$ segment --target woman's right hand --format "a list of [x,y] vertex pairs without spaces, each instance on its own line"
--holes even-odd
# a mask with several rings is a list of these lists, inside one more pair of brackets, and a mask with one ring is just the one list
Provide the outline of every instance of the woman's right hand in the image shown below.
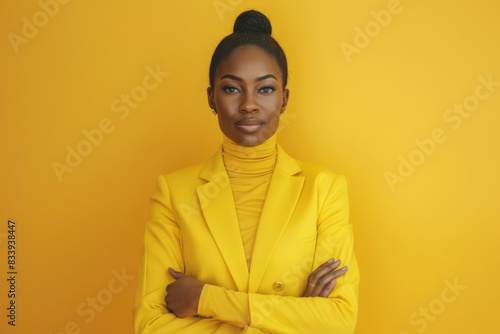
[[331,259],[321,265],[314,271],[309,275],[308,279],[308,283],[305,291],[302,297],[327,297],[333,290],[335,286],[337,278],[343,275],[347,272],[348,268],[345,266],[337,270],[341,262],[340,260],[334,261],[334,259]]

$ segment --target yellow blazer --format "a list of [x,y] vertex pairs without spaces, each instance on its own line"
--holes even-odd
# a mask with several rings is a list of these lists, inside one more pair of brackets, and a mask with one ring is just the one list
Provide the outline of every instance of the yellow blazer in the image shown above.
[[[158,177],[158,189],[152,198],[152,216],[146,227],[142,264],[139,271],[136,301],[134,309],[134,327],[136,333],[333,333],[338,334],[353,333],[357,318],[359,273],[353,249],[352,227],[349,221],[349,208],[346,182],[344,177],[318,165],[294,160],[278,146],[278,156],[257,230],[250,271],[247,266],[229,179],[224,166],[221,149],[207,162]],[[207,284],[221,287],[237,294],[247,294],[249,311],[250,323],[244,324],[224,318],[223,313],[230,305],[218,305],[210,318],[197,317],[179,318],[167,311],[164,301],[166,286],[173,281],[167,271],[168,266],[193,276]],[[350,268],[345,275],[337,279],[336,285],[329,297],[300,297],[305,290],[308,274],[330,258],[339,259]],[[207,304],[217,305],[217,300]]]

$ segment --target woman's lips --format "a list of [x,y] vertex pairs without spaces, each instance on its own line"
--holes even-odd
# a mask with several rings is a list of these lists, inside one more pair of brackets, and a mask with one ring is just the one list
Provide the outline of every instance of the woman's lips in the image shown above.
[[245,132],[249,133],[253,133],[259,130],[261,127],[263,123],[260,121],[256,119],[250,119],[246,120],[242,120],[235,123],[236,127]]

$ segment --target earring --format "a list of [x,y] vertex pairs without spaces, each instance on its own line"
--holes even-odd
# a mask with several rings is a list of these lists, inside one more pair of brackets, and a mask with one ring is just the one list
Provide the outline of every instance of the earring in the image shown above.
[[212,108],[213,109],[211,109],[214,115],[218,115],[217,114],[216,110]]

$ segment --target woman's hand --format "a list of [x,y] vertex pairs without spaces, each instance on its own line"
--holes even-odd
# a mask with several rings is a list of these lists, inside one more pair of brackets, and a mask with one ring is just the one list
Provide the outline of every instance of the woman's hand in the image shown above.
[[167,309],[178,317],[182,318],[196,315],[198,307],[199,300],[204,283],[195,278],[176,271],[171,268],[168,269],[170,275],[176,280],[166,287],[167,296],[164,298],[167,305]]
[[339,266],[341,261],[339,260],[335,261],[332,259],[324,263],[309,275],[308,280],[308,284],[306,289],[302,297],[327,297],[333,290],[335,286],[337,278],[343,275],[347,272],[348,268],[345,266],[339,269],[337,269]]

